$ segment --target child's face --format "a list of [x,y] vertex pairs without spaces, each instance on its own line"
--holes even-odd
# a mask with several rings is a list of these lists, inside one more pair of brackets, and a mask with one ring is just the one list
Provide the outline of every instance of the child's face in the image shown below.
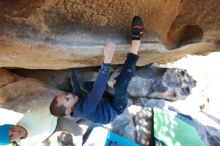
[[17,126],[15,126],[11,128],[9,136],[11,140],[12,141],[16,141],[17,139],[24,138],[27,136],[27,132],[23,127]]
[[70,93],[66,95],[64,94],[58,95],[56,99],[58,103],[58,105],[64,105],[66,107],[67,111],[71,111],[65,114],[69,115],[71,113],[72,109],[76,103],[77,101],[78,103],[79,97]]

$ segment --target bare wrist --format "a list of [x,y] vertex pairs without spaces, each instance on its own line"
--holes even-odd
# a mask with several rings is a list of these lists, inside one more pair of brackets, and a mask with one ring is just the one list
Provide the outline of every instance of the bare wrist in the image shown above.
[[111,61],[109,60],[104,60],[104,63],[107,64],[111,64]]
[[108,63],[107,64],[112,62],[112,58],[108,57],[104,57],[104,63]]

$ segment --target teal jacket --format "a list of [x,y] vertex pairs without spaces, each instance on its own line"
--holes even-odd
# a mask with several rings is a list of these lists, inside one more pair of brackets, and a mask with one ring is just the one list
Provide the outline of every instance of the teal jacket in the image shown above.
[[0,128],[0,146],[8,145],[11,144],[11,141],[9,137],[10,132],[11,128],[15,125],[8,124],[4,124],[6,125],[1,125]]

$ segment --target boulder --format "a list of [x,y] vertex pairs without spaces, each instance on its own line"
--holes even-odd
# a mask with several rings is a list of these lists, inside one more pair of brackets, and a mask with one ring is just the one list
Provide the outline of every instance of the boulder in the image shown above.
[[134,97],[138,97],[159,98],[166,99],[172,101],[173,101],[181,99],[184,99],[191,94],[191,90],[196,86],[196,81],[188,74],[186,70],[175,68],[164,68],[153,65],[149,66],[147,66],[137,71],[129,84],[128,91],[129,95]]
[[9,83],[15,82],[16,81],[20,78],[23,78],[19,76],[11,73],[8,71],[4,69],[0,69],[0,77],[1,75],[0,82],[0,87],[2,87],[8,84]]
[[[178,59],[186,54],[201,54],[214,51],[218,49],[212,42],[217,42],[220,38],[219,31],[220,21],[219,10],[220,1],[216,0],[203,1],[191,0],[178,0],[174,2],[170,0],[158,1],[151,0],[145,1],[138,1],[133,0],[127,1],[123,0],[109,1],[84,1],[74,0],[70,1],[50,0],[32,0],[14,1],[2,0],[0,3],[0,67],[17,67],[33,69],[64,69],[74,67],[97,66],[102,63],[102,55],[101,50],[108,41],[116,42],[117,46],[117,52],[114,59],[114,64],[122,64],[128,47],[129,27],[133,16],[140,15],[144,21],[145,27],[145,34],[142,40],[143,44],[140,51],[141,58],[137,65],[145,65],[154,62],[167,62]],[[207,43],[185,49],[181,48],[177,52],[176,48],[188,43],[205,41],[208,40],[211,44]],[[169,51],[174,48],[176,51]]]

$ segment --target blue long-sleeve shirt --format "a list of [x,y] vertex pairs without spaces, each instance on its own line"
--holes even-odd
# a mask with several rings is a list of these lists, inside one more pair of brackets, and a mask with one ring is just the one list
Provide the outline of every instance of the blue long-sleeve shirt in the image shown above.
[[[102,64],[99,74],[96,80],[92,90],[86,97],[80,99],[78,103],[76,103],[74,110],[71,114],[72,117],[80,117],[85,118],[95,123],[101,123],[105,124],[110,122],[114,120],[116,118],[117,114],[116,112],[108,101],[101,100],[104,93],[107,83],[109,75],[110,67],[110,65]],[[79,84],[77,83],[73,85],[75,86],[79,86]],[[76,88],[81,88],[79,87],[73,87]]]

